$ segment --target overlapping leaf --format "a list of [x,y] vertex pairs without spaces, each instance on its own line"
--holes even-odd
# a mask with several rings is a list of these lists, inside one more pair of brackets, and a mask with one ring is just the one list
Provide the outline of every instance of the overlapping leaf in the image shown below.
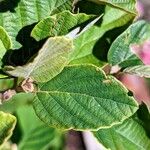
[[106,7],[105,14],[103,17],[103,21],[101,25],[96,25],[90,28],[84,33],[79,36],[79,37],[74,40],[75,49],[71,57],[71,60],[78,59],[86,56],[92,53],[95,43],[108,31],[115,28],[120,27],[126,24],[134,18],[134,17],[125,12],[114,8],[108,7]]
[[10,38],[4,28],[0,26],[0,68],[2,64],[2,59],[7,50],[11,49],[12,48],[12,44]]
[[[72,12],[75,6],[74,5],[74,0],[66,0],[63,2],[62,0],[61,4],[60,2],[61,1],[57,2],[59,1],[56,2],[59,3],[60,3],[59,6],[58,4],[55,3],[57,7],[54,8],[51,14],[51,15],[56,14],[62,12],[66,10],[70,10],[68,11]],[[53,4],[53,6],[54,6],[54,5]]]
[[16,123],[16,118],[13,116],[9,114],[5,113],[1,111],[0,112],[0,145],[10,138],[10,137],[12,134],[12,132]]
[[6,50],[11,49],[12,45],[10,38],[8,34],[3,27],[0,26],[0,39],[4,46]]
[[69,66],[64,69],[60,74],[48,82],[40,84],[39,89],[40,89],[36,94],[35,99],[33,103],[36,113],[42,121],[43,121],[47,124],[54,127],[66,129],[91,130],[96,130],[100,128],[105,128],[121,122],[133,114],[137,110],[138,106],[133,97],[128,96],[128,92],[121,83],[116,80],[115,78],[111,77],[106,77],[103,71],[95,66],[85,65],[78,66]]
[[110,5],[117,8],[124,10],[135,15],[136,15],[137,11],[136,13],[136,0],[88,0],[94,2],[95,2],[99,4],[104,4],[102,3]]
[[74,60],[69,63],[70,65],[81,64],[91,64],[95,65],[99,67],[101,67],[105,65],[105,64],[106,63],[101,61],[92,54],[90,54],[86,56],[81,58],[77,59]]
[[[18,1],[12,1],[11,4],[8,3],[10,2],[4,2],[4,4],[0,4],[0,5],[2,9],[0,13],[0,25],[3,26],[8,33],[11,38],[13,42],[13,48],[15,49],[20,47],[21,45],[16,41],[16,37],[18,34],[19,30],[28,25],[30,25],[39,21],[51,15],[55,11],[63,11],[63,9],[67,9],[71,10],[73,1],[71,0],[43,0],[30,1],[26,0],[22,0]],[[15,10],[9,10],[10,5],[13,9]],[[57,9],[61,7],[63,8],[61,9]],[[6,11],[5,9],[6,7]],[[8,8],[8,12],[7,10]]]
[[132,52],[131,46],[135,44],[140,44],[145,41],[150,39],[150,24],[144,21],[138,21],[132,25],[122,34],[115,40],[111,47],[109,51],[108,58],[109,63],[113,65],[119,65],[124,67],[132,65],[138,65],[142,64],[141,60],[137,57],[133,51]]
[[69,39],[64,37],[55,37],[53,38],[49,38],[33,61],[24,66],[19,66],[15,68],[11,67],[6,68],[6,72],[16,77],[20,77],[27,78],[31,77],[34,80],[38,82],[45,82],[51,79],[62,71],[64,67],[68,64],[69,60],[69,55],[71,52],[73,47],[72,40]]
[[141,123],[137,120],[131,118],[126,120],[120,125],[114,126],[112,128],[106,129],[102,129],[94,133],[99,142],[103,144],[106,148],[113,150],[149,150],[150,145],[150,141]]
[[[93,48],[95,44],[98,40],[100,38],[104,35],[104,33],[114,28],[119,27],[124,25],[130,21],[135,17],[123,11],[114,8],[108,7],[106,7],[105,14],[103,18],[103,21],[101,27],[100,25],[98,26],[96,25],[92,27],[85,32],[80,35],[79,37],[74,40],[75,48],[74,52],[71,57],[72,57],[71,60],[78,59],[85,57],[88,55],[91,55]],[[82,23],[94,17],[94,16],[82,14],[78,14],[74,15],[68,12],[63,12],[58,14],[51,17],[49,17],[43,20],[37,24],[33,30],[31,35],[37,40],[40,40],[47,37],[51,36],[60,35],[64,35],[68,33],[70,29],[78,25],[78,26]]]
[[74,27],[78,25],[79,26],[80,24],[85,22],[95,17],[93,16],[95,15],[88,15],[80,13],[76,14],[72,14],[72,13],[68,11],[64,11],[56,15],[48,17],[49,18],[44,19],[37,24],[32,31],[31,36],[35,38],[38,41],[45,38],[52,36],[58,36],[65,35],[70,32],[70,30]]

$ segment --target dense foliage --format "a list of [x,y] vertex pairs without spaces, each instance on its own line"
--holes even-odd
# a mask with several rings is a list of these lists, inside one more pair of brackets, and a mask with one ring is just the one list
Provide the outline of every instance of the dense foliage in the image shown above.
[[138,14],[136,10],[136,0],[82,0],[78,1],[68,0],[1,0],[0,3],[0,96],[1,103],[0,108],[0,143],[2,149],[10,148],[12,143],[16,143],[19,150],[34,150],[63,149],[63,141],[66,130],[91,131],[95,137],[106,149],[119,150],[150,150],[150,134],[148,126],[150,123],[149,106],[145,104],[139,104],[132,94],[117,78],[117,74],[134,74],[138,76],[150,78],[150,66],[144,64],[140,57],[133,51],[133,46],[142,44],[150,39],[150,24],[143,20],[138,20]]

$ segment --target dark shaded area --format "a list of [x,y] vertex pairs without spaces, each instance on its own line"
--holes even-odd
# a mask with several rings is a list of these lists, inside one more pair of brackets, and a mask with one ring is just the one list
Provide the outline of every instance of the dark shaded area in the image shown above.
[[127,95],[128,93],[128,96],[134,96],[133,92],[132,91],[128,91]]
[[71,130],[70,130],[67,135],[66,140],[66,149],[71,150],[86,150],[86,149],[83,139],[82,132]]
[[108,62],[107,61],[107,56],[109,49],[111,45],[118,36],[122,33],[129,27],[130,23],[129,23],[125,25],[121,27],[120,27],[110,30],[107,32],[98,40],[93,49],[93,53],[95,57],[96,57],[100,60]]
[[35,24],[31,25],[25,27],[20,30],[17,36],[16,40],[23,45],[22,46],[20,49],[7,51],[7,52],[4,57],[3,60],[2,60],[5,65],[10,65],[15,66],[22,65],[26,64],[29,60],[34,57],[43,45],[46,40],[47,39],[41,40],[43,41],[38,42],[33,38],[30,36],[31,32],[35,25]]
[[147,108],[146,104],[143,103],[140,107],[137,112],[139,118],[142,122],[142,125],[144,128],[148,137],[150,138],[150,114],[148,109]]
[[[15,50],[11,50],[7,51],[7,52],[3,58],[3,64],[7,65],[16,66],[20,66],[24,65],[30,60],[35,57],[35,56],[40,49],[43,45],[45,42],[47,38],[40,41],[39,42],[35,40],[35,39],[30,36],[31,32],[36,24],[37,23],[30,25],[22,28],[19,32],[16,38],[16,40],[23,46],[19,49]],[[82,29],[86,27],[87,24],[91,22],[91,21],[95,19],[95,17],[94,17],[83,23],[74,27],[69,30],[70,31],[74,30],[76,27],[80,26],[80,31],[82,31]],[[97,23],[101,23],[102,20],[101,20]]]
[[[4,75],[8,75],[5,73],[1,70],[0,69],[0,74]],[[5,79],[6,79],[6,78],[5,77]]]
[[[105,10],[105,6],[104,5],[100,5],[102,6],[96,4],[92,2],[90,2],[86,0],[81,0],[83,1],[77,1],[79,2],[75,3],[75,6],[74,13],[83,13],[91,15],[95,15],[95,18],[91,19],[87,21],[82,24],[79,25],[79,23],[76,27],[72,28],[74,29],[78,26],[82,27],[81,28],[80,32],[83,28],[84,28],[90,23],[99,16],[103,14]],[[100,19],[95,25],[101,26],[99,25],[102,23],[102,19]]]
[[[12,134],[11,139],[12,143],[16,143],[17,144],[20,142],[22,134],[22,132],[18,122],[17,123],[13,132],[13,136]],[[16,113],[15,116],[17,117]]]
[[[96,43],[93,49],[93,53],[95,57],[96,57],[100,60],[105,61],[107,61],[107,57],[108,51],[112,43],[122,32],[126,30],[131,23],[130,21],[129,23],[121,27],[116,28],[109,31],[104,34],[103,37],[100,38]],[[77,12],[89,14],[100,15],[104,13],[105,9],[105,5],[98,5],[95,3],[84,0],[80,1],[78,1],[75,5],[75,12]],[[100,26],[102,21],[102,19],[101,19],[95,24],[99,26]]]
[[84,0],[77,2],[75,5],[75,10],[73,11],[77,12],[89,14],[99,15],[103,13],[104,13],[105,6],[103,5],[98,5],[92,2],[90,2],[86,0]]
[[17,7],[19,2],[21,1],[19,0],[3,0],[1,1],[0,2],[0,12],[7,12],[5,11],[15,12],[15,8]]

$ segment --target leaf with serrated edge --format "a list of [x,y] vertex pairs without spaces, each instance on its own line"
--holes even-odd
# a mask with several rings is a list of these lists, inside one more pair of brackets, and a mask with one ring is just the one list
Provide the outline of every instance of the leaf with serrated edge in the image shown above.
[[36,113],[42,121],[49,125],[54,127],[66,129],[87,130],[97,130],[101,128],[107,128],[113,125],[121,122],[135,113],[138,108],[137,102],[135,101],[133,97],[128,96],[128,90],[117,80],[111,76],[107,77],[103,71],[99,68],[91,65],[76,65],[74,66],[69,66],[64,69],[60,74],[47,83],[43,83],[39,84],[39,90],[36,94],[35,99],[33,103]]
[[12,134],[12,132],[15,126],[16,122],[16,118],[10,114],[2,112],[1,110],[0,113],[0,123],[1,121],[0,126],[0,145],[2,144],[9,139]]
[[62,12],[53,16],[47,17],[47,18],[40,21],[33,29],[31,33],[31,36],[35,38],[38,42],[39,41],[45,38],[52,36],[59,36],[66,35],[70,30],[71,29],[76,26],[81,24],[95,17],[94,15],[87,15],[83,13],[73,14],[72,13],[68,11],[63,11],[65,12]]
[[[75,49],[71,56],[71,61],[75,59],[79,59],[86,56],[91,54],[94,46],[98,39],[102,37],[107,31],[124,25],[130,21],[135,17],[123,11],[107,6],[105,10],[105,13],[103,17],[102,25],[100,26],[95,25],[95,26],[89,28],[89,29],[74,40],[75,48]],[[66,35],[69,30],[72,27],[76,25],[86,21],[94,17],[93,15],[79,14],[72,14],[67,11],[55,15],[47,18],[38,23],[32,31],[31,35],[38,41],[42,39],[50,36],[61,35]],[[64,20],[64,16],[65,17],[65,23]],[[66,19],[67,16],[68,19]]]
[[29,77],[38,82],[45,82],[51,79],[62,71],[64,67],[68,64],[69,58],[68,60],[69,55],[72,51],[73,45],[72,40],[64,37],[50,37],[39,52],[37,56],[33,61],[24,66],[19,66],[15,68],[10,67],[6,67],[5,70],[7,73],[13,76],[18,77],[29,78]]
[[[124,25],[130,21],[135,17],[121,10],[107,6],[105,10],[105,12],[101,26],[93,25],[93,27],[90,27],[87,31],[83,33],[78,37],[74,40],[75,48],[74,52],[71,57],[71,61],[74,59],[79,59],[86,56],[91,54],[94,46],[98,39],[102,37],[107,31]],[[88,20],[94,17],[93,15],[88,15],[80,13],[81,14],[73,14],[67,11],[65,11],[53,16],[47,18],[42,20],[36,25],[32,31],[31,35],[38,41],[42,39],[50,36],[61,35],[65,35],[72,27]],[[65,17],[65,23],[64,20],[64,16]]]
[[108,129],[102,129],[96,132],[94,132],[94,134],[100,143],[102,143],[106,148],[110,148],[112,150],[149,150],[150,145],[150,141],[141,123],[140,124],[138,119],[138,121],[132,118],[125,120],[121,125],[117,125],[112,127]]
[[8,34],[3,27],[0,26],[0,39],[2,42],[6,50],[13,48],[12,47],[12,43],[10,38]]
[[[34,24],[35,23],[55,13],[53,12],[55,11],[60,12],[67,9],[71,11],[72,10],[72,6],[73,0],[34,0],[36,1],[28,0],[18,0],[11,2],[13,4],[11,4],[14,8],[14,10],[12,11],[0,12],[0,25],[3,26],[6,31],[7,31],[13,42],[13,49],[17,49],[21,47],[21,44],[16,41],[16,36],[17,38],[18,33],[23,27]],[[7,1],[5,5],[4,3],[4,7],[7,7],[7,5],[11,5]],[[60,8],[61,6],[61,10]]]
[[1,68],[3,56],[5,55],[6,51],[12,48],[12,44],[9,36],[8,35],[8,34],[3,27],[0,26],[0,66]]
[[74,51],[71,56],[71,61],[75,59],[79,59],[88,55],[92,53],[93,51],[93,49],[97,41],[108,31],[115,28],[120,27],[126,24],[134,18],[133,16],[123,11],[113,8],[107,6],[105,10],[105,15],[104,13],[103,20],[101,26],[95,25],[87,30],[87,31],[82,34],[74,40],[74,43],[75,47]]
[[110,48],[108,55],[108,60],[110,64],[114,65],[118,65],[122,67],[126,67],[133,65],[139,65],[143,64],[141,61],[135,54],[132,50],[131,47],[133,44],[138,44],[142,43],[147,40],[150,39],[150,25],[148,22],[141,20],[143,21],[139,21],[133,24],[124,32],[113,42]]

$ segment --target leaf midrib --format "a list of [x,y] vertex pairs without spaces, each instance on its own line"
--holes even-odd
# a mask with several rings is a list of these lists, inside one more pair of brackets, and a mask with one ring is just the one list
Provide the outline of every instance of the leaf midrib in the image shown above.
[[56,91],[37,91],[36,94],[39,93],[47,93],[47,94],[51,93],[55,94],[55,93],[59,94],[59,93],[63,94],[67,94],[72,95],[70,94],[75,95],[79,95],[88,97],[92,98],[96,99],[94,98],[105,100],[111,101],[115,103],[118,103],[130,106],[134,107],[138,107],[138,104],[137,106],[130,104],[119,101],[121,102],[118,101],[115,101],[111,99],[107,98],[105,98],[94,96],[89,95],[81,93],[77,92],[79,93],[68,92]]

